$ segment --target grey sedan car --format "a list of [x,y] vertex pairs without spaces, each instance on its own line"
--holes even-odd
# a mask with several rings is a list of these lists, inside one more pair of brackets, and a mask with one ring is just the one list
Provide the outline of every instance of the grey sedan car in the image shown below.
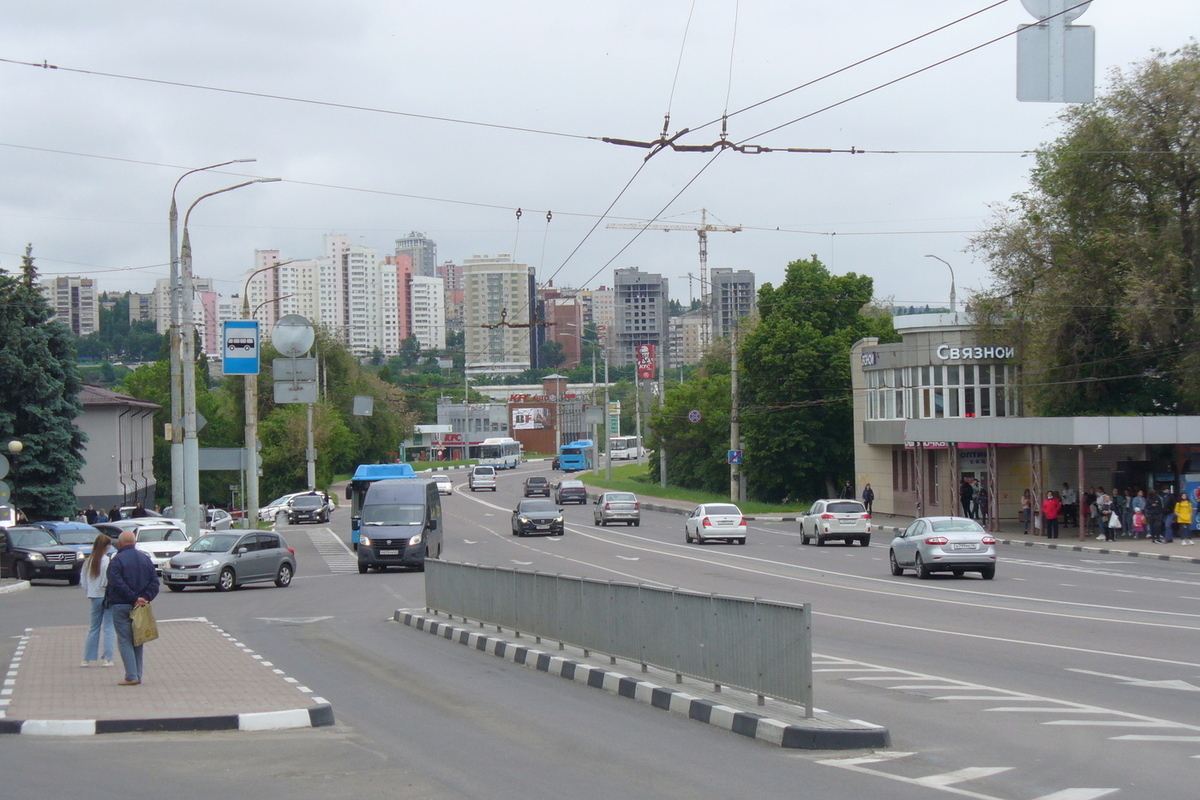
[[996,564],[996,539],[972,519],[955,517],[927,517],[917,519],[892,540],[889,557],[892,576],[901,576],[905,569],[914,569],[919,579],[928,579],[934,571],[949,572],[960,577],[966,572],[979,572],[984,580],[994,579]]
[[295,553],[276,532],[256,532],[212,532],[200,536],[185,550],[172,558],[162,570],[162,580],[171,591],[178,592],[190,586],[212,586],[218,591],[227,591],[248,583],[260,581],[274,581],[277,587],[287,587],[295,574],[296,564]]
[[594,501],[593,516],[594,525],[605,526],[613,522],[623,522],[631,526],[640,526],[640,505],[635,494],[628,492],[604,492]]

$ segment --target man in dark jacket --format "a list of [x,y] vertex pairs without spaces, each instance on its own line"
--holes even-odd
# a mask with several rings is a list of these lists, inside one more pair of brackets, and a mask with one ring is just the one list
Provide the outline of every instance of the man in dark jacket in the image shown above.
[[143,645],[134,646],[131,613],[134,607],[145,606],[157,596],[160,587],[155,568],[149,557],[134,546],[136,539],[133,531],[123,531],[118,538],[118,552],[112,559],[107,572],[108,583],[105,596],[105,605],[112,609],[113,624],[118,638],[118,647],[125,669],[125,679],[118,684],[127,687],[140,684],[143,672]]

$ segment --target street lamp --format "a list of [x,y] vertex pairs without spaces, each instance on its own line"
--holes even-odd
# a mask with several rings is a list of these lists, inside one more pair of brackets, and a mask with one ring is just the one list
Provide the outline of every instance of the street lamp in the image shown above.
[[947,261],[935,255],[927,254],[924,257],[933,258],[943,263],[949,268],[951,276],[950,301],[950,313],[956,313],[956,305],[955,282],[953,268]]
[[170,268],[169,290],[170,300],[170,324],[169,328],[170,350],[170,374],[172,434],[170,447],[171,461],[171,471],[172,507],[177,510],[184,507],[184,466],[182,433],[180,423],[182,415],[182,373],[181,366],[179,246],[178,241],[178,217],[176,193],[182,180],[192,174],[238,163],[253,163],[255,158],[231,160],[187,171],[180,176],[173,186],[169,214]]
[[197,432],[193,300],[192,252],[188,228],[191,212],[204,199],[257,183],[276,182],[281,178],[257,178],[201,195],[189,207],[184,216],[182,243],[180,248],[182,308],[180,312],[182,316],[180,357],[182,376],[183,463],[184,481],[184,515],[185,533],[191,537],[197,536],[201,527],[199,489],[199,452]]

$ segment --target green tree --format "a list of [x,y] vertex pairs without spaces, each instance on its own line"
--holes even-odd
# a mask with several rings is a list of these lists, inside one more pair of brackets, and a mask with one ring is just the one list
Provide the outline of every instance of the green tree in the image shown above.
[[1196,309],[1200,270],[1200,45],[1194,42],[1172,53],[1157,52],[1127,72],[1114,72],[1110,86],[1095,102],[1071,107],[1060,118],[1066,132],[1039,152],[1028,190],[997,210],[993,223],[972,244],[989,264],[995,286],[975,300],[981,325],[999,327],[1022,351],[1025,409],[1041,415],[1197,413],[1200,408],[1200,353]]
[[544,369],[554,371],[565,362],[567,358],[564,352],[564,347],[562,343],[554,340],[547,340],[539,347],[541,360]]
[[31,520],[73,516],[76,509],[75,487],[82,477],[84,436],[74,424],[82,410],[72,334],[61,323],[49,321],[53,314],[38,287],[31,245],[25,248],[20,279],[0,270],[0,389],[0,443],[18,439],[25,448],[15,459],[15,467],[8,481],[13,488],[12,503],[23,509]]

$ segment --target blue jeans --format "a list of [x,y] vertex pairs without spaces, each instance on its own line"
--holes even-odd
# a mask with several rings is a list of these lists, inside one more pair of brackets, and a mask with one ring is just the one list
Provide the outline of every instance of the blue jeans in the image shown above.
[[91,605],[90,627],[86,639],[83,660],[88,661],[96,661],[100,650],[100,640],[102,629],[104,635],[103,658],[108,661],[113,659],[115,632],[112,613],[110,609],[104,607],[104,598],[89,598]]
[[142,680],[143,658],[143,645],[133,646],[133,636],[132,621],[130,615],[133,608],[133,604],[114,604],[110,606],[117,638],[118,647],[125,670],[125,681],[138,681]]

